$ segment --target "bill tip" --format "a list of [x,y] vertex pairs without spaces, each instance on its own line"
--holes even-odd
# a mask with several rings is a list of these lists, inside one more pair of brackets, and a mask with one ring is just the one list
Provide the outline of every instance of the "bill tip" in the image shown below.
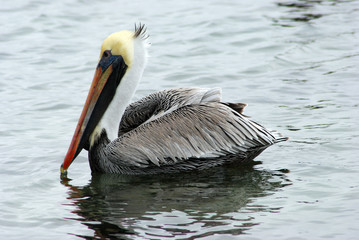
[[63,164],[61,164],[60,170],[61,176],[67,176],[67,170],[63,168]]

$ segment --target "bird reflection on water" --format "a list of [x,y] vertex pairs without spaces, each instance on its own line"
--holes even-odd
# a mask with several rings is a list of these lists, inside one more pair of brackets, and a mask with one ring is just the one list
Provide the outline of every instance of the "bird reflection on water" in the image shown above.
[[[75,221],[79,221],[94,231],[94,236],[84,236],[74,233],[69,233],[85,239],[96,239],[100,238],[121,239],[133,236],[152,237],[197,237],[213,235],[217,233],[234,235],[238,235],[258,224],[249,214],[253,212],[279,212],[279,208],[255,204],[256,199],[273,194],[281,188],[291,184],[286,175],[287,170],[270,171],[264,170],[257,170],[251,165],[217,167],[205,171],[166,175],[129,176],[114,174],[93,174],[91,181],[87,186],[72,186],[69,179],[62,179],[61,183],[69,189],[68,196],[77,209],[72,212],[78,216],[71,219]],[[198,227],[207,229],[204,233]]]

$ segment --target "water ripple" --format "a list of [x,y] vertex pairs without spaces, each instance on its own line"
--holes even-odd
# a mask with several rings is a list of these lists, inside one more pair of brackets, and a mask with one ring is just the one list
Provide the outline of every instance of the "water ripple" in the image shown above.
[[[211,1],[207,2],[179,1],[174,2],[109,0],[105,1],[61,1],[15,0],[2,3],[0,7],[0,94],[2,102],[0,124],[0,165],[0,230],[5,239],[70,239],[79,237],[87,239],[116,238],[230,238],[235,239],[242,234],[251,239],[278,239],[291,238],[314,239],[334,237],[345,239],[355,239],[357,234],[359,190],[356,181],[359,170],[357,156],[359,105],[358,65],[359,55],[358,1]],[[270,148],[258,158],[261,163],[249,168],[216,169],[216,171],[190,175],[130,179],[120,176],[91,176],[86,153],[81,153],[71,169],[72,181],[60,183],[59,168],[69,144],[95,70],[101,43],[108,34],[125,29],[132,29],[135,22],[145,23],[151,36],[150,59],[135,99],[164,88],[196,86],[201,87],[223,87],[224,101],[249,103],[244,112],[255,120],[290,137],[288,142]],[[290,169],[284,172],[275,169]]]

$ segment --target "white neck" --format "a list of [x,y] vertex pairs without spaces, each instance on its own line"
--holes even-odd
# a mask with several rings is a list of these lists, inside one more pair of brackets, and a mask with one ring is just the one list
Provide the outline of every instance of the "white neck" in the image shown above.
[[132,66],[129,66],[126,72],[117,88],[115,95],[108,107],[99,123],[92,134],[90,138],[92,143],[95,138],[101,134],[102,129],[106,129],[105,130],[110,141],[112,141],[118,138],[118,134],[120,121],[126,108],[129,104],[135,92],[139,82],[142,77],[143,72],[147,61],[147,56],[146,43],[139,39],[134,39],[134,53]]

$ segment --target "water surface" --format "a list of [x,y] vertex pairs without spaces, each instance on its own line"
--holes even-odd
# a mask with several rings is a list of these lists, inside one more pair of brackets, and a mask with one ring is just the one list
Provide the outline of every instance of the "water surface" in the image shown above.
[[[358,82],[359,48],[359,1],[211,1],[201,2],[185,1],[169,2],[147,1],[18,1],[4,2],[0,8],[0,94],[2,101],[0,127],[0,195],[0,230],[5,239],[143,239],[275,239],[355,239],[358,234],[359,211],[358,148],[359,86]],[[60,181],[59,168],[68,147],[92,79],[102,41],[111,33],[125,29],[133,29],[135,21],[147,24],[151,44],[149,62],[134,100],[161,89],[176,87],[222,87],[225,101],[244,102],[248,104],[245,112],[257,121],[290,137],[290,141],[270,147],[256,159],[257,164],[227,168],[221,167],[198,173],[144,177],[129,177],[114,175],[91,175],[85,151],[70,167],[68,181]]]

